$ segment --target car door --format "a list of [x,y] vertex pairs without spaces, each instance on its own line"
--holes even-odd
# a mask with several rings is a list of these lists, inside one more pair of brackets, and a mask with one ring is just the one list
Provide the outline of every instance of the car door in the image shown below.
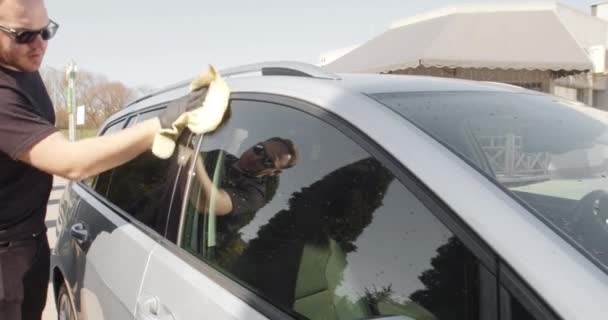
[[[164,214],[170,210],[171,194],[164,191],[173,187],[177,170],[180,166],[175,157],[165,160],[158,159],[149,150],[126,164],[101,174],[92,181],[90,186],[80,184],[74,188],[80,195],[82,200],[70,231],[76,251],[77,260],[76,267],[77,280],[74,291],[76,307],[80,319],[133,319],[140,286],[150,254],[164,230],[162,226]],[[157,115],[160,110],[140,114],[139,119],[146,119]]]
[[[81,288],[83,287],[84,273],[87,263],[86,254],[86,250],[90,244],[90,231],[85,226],[83,218],[92,214],[82,212],[83,210],[87,211],[91,211],[94,205],[100,209],[100,202],[90,195],[96,193],[90,187],[91,182],[94,181],[95,177],[78,182],[70,182],[67,187],[61,203],[61,213],[58,218],[58,226],[57,230],[61,230],[54,252],[54,259],[58,264],[67,283],[71,288],[76,309],[79,310],[81,303]],[[107,125],[102,134],[110,134],[122,130],[125,124],[125,119],[120,119]]]
[[[175,319],[211,318],[216,319],[300,318],[341,320],[388,317],[398,315],[398,319],[498,319],[496,267],[493,252],[468,234],[466,229],[453,215],[430,204],[428,197],[420,199],[420,190],[383,156],[374,155],[369,143],[356,141],[343,133],[350,130],[332,118],[313,106],[283,97],[233,94],[231,118],[221,130],[203,137],[192,160],[189,183],[184,189],[182,211],[176,238],[154,249],[143,283],[137,316],[139,320],[154,316]],[[263,203],[243,204],[252,208],[234,216],[215,215],[213,193],[201,197],[201,171],[196,169],[198,156],[203,160],[207,173],[218,189],[227,190],[230,186],[229,170],[235,164],[214,156],[220,149],[224,159],[242,158],[252,147],[277,138],[290,141],[299,151],[297,163],[283,170],[277,178],[264,180]]]
[[[219,319],[268,319],[238,296],[224,287],[225,277],[219,272],[209,267],[180,248],[176,246],[182,216],[180,208],[188,205],[179,201],[187,194],[188,180],[192,172],[183,169],[178,175],[176,186],[174,190],[174,202],[173,207],[165,225],[165,238],[160,241],[160,245],[155,247],[150,257],[137,303],[135,318],[139,320],[166,319],[194,319],[198,318]],[[192,161],[193,151],[197,149],[202,140],[198,139],[196,144],[184,144],[177,152],[181,161],[185,161],[185,167],[189,167]],[[267,305],[268,312],[279,312],[271,306]],[[192,152],[184,151],[185,148]]]
[[135,303],[142,276],[145,271],[148,257],[156,243],[153,238],[136,228],[126,216],[121,215],[119,209],[110,204],[104,199],[79,185],[74,187],[75,191],[81,195],[82,200],[74,223],[71,227],[70,231],[75,249],[76,257],[74,292],[75,307],[80,319],[133,319]]

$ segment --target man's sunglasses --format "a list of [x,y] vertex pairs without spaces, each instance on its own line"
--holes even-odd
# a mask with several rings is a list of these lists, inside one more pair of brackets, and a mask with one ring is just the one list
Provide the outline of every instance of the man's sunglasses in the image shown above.
[[48,40],[52,38],[56,33],[59,27],[57,23],[49,19],[49,23],[46,27],[39,30],[16,29],[0,26],[0,31],[6,32],[14,37],[16,43],[21,44],[27,44],[32,43],[39,34],[44,41]]
[[262,159],[262,165],[267,169],[273,169],[277,168],[273,160],[269,157],[264,145],[262,144],[255,144],[257,145],[253,146],[253,150],[254,154]]

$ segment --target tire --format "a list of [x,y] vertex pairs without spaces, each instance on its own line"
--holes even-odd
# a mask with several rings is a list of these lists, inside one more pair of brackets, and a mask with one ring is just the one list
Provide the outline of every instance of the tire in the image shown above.
[[57,295],[57,306],[58,320],[77,320],[77,319],[74,313],[74,308],[68,292],[68,288],[63,283]]

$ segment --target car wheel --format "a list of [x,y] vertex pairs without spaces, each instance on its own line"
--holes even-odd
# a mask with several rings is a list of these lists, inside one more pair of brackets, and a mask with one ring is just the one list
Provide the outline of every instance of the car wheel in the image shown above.
[[63,284],[60,289],[58,295],[57,304],[58,320],[76,320],[76,316],[74,315],[72,303],[69,296],[67,287]]

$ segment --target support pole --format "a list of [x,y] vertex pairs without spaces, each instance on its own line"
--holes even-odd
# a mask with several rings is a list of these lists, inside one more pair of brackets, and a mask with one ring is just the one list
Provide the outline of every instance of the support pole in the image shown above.
[[76,117],[75,102],[75,84],[77,69],[76,64],[72,61],[67,65],[65,74],[66,84],[66,104],[68,115],[69,124],[68,133],[68,137],[70,141],[76,141],[75,132],[75,126],[76,122],[75,115]]

